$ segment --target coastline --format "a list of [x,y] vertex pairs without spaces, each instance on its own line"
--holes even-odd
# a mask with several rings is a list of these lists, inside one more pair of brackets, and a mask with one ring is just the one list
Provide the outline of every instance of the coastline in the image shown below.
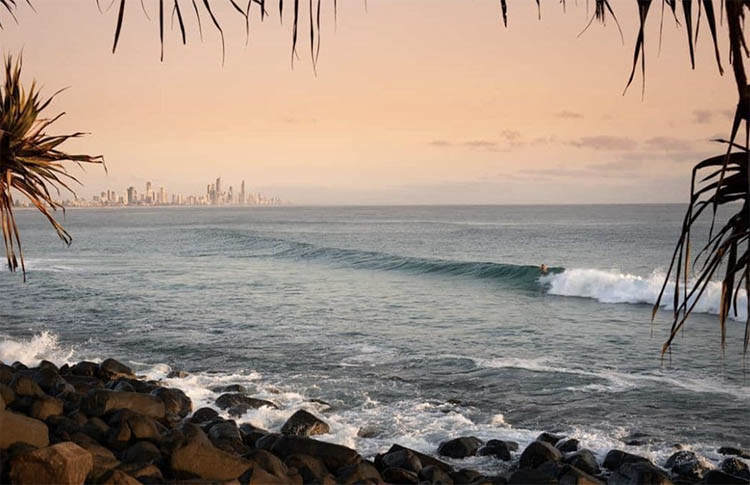
[[[45,360],[30,368],[20,363],[0,364],[0,421],[0,444],[3,482],[30,483],[31,476],[85,483],[175,483],[189,479],[195,482],[277,483],[619,483],[750,483],[750,472],[747,467],[750,452],[725,446],[717,452],[726,457],[717,465],[689,450],[689,445],[676,445],[674,454],[661,464],[620,449],[609,450],[603,458],[584,448],[577,439],[545,432],[526,445],[502,439],[482,440],[472,436],[458,436],[444,442],[436,449],[422,452],[395,444],[371,457],[352,449],[325,440],[336,424],[326,422],[322,401],[295,409],[280,429],[264,430],[239,420],[249,409],[278,409],[278,403],[251,395],[243,385],[231,384],[211,389],[213,405],[194,409],[192,400],[177,384],[191,375],[180,370],[170,370],[163,380],[150,380],[114,359],[107,359],[99,363],[85,361],[59,367]],[[497,461],[503,471],[492,475],[472,469],[470,457],[481,456]],[[50,468],[50,463],[63,457],[64,465]],[[364,436],[378,430],[362,428],[359,432]]]

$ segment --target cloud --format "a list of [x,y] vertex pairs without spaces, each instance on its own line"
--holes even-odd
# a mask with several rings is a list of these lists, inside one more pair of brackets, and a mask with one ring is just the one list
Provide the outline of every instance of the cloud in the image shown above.
[[495,151],[498,147],[498,143],[494,141],[480,139],[478,140],[472,140],[464,142],[463,145],[469,148],[474,149],[481,149]]
[[583,114],[567,110],[564,110],[557,112],[553,115],[559,118],[566,119],[581,119],[584,117]]
[[666,136],[659,136],[657,137],[653,137],[644,141],[645,145],[654,150],[675,151],[691,151],[693,148],[693,141]]
[[449,141],[440,139],[432,140],[429,144],[436,147],[447,147],[452,145]]
[[625,151],[635,149],[638,143],[632,138],[607,135],[599,135],[597,136],[592,136],[584,137],[568,142],[571,145],[578,148],[597,150],[609,150],[614,151],[621,150]]
[[695,110],[692,112],[693,118],[693,122],[697,124],[706,124],[710,123],[713,117],[713,112],[709,110]]

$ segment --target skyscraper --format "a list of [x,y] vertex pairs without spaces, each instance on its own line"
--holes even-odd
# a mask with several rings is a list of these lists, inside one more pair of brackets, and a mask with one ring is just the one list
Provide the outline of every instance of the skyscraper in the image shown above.
[[243,179],[241,183],[241,188],[240,190],[238,204],[241,205],[245,205],[246,201],[245,182]]
[[221,181],[220,177],[216,179],[215,186],[216,196],[215,201],[216,199],[215,205],[220,205],[222,201],[221,202],[222,196],[221,185]]
[[137,201],[136,189],[132,186],[129,186],[127,190],[127,204],[130,205],[135,205]]

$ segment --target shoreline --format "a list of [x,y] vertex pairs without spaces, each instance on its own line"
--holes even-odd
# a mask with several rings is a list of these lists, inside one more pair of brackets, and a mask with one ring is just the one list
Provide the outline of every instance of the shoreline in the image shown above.
[[[579,440],[544,432],[526,446],[498,438],[484,441],[472,436],[456,436],[425,454],[396,443],[373,457],[364,456],[353,449],[325,441],[337,423],[327,423],[323,414],[299,406],[279,430],[265,430],[235,421],[251,409],[278,409],[273,401],[252,396],[243,386],[235,384],[211,389],[216,394],[212,406],[193,410],[193,401],[178,387],[164,387],[164,382],[137,376],[128,366],[109,358],[100,364],[85,361],[59,368],[47,360],[32,368],[16,362],[11,367],[0,363],[0,421],[0,463],[3,482],[30,483],[23,478],[49,472],[43,464],[62,452],[76,456],[62,469],[78,473],[75,483],[172,483],[191,478],[200,482],[271,483],[503,483],[750,483],[749,451],[725,447],[716,451],[725,457],[718,466],[681,445],[665,463],[653,463],[649,459],[620,450],[609,450],[603,458],[581,447]],[[471,457],[478,456],[496,460],[503,473],[490,475],[471,469]],[[185,372],[173,371],[166,378],[171,385],[190,376]],[[211,466],[189,459],[197,456],[208,457]],[[363,436],[374,430],[359,429]]]

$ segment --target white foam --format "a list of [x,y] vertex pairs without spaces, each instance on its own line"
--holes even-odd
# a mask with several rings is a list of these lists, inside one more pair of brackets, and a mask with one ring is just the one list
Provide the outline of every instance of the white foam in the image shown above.
[[35,366],[42,360],[47,360],[59,365],[66,363],[70,363],[74,354],[74,350],[72,347],[66,348],[60,344],[58,336],[48,331],[44,331],[27,339],[23,339],[19,340],[4,336],[0,336],[0,361],[9,364],[17,361],[29,366]]
[[[548,286],[548,293],[553,295],[590,298],[605,303],[655,304],[664,280],[665,274],[656,270],[646,277],[612,271],[593,269],[569,269],[560,273],[547,275],[540,278],[541,283]],[[699,313],[718,314],[721,296],[721,282],[711,281],[693,311]],[[744,322],[747,317],[747,296],[745,290],[740,290],[737,301],[737,316],[730,310],[730,318]],[[673,310],[673,299],[674,283],[670,282],[667,286],[661,303],[662,309]]]

